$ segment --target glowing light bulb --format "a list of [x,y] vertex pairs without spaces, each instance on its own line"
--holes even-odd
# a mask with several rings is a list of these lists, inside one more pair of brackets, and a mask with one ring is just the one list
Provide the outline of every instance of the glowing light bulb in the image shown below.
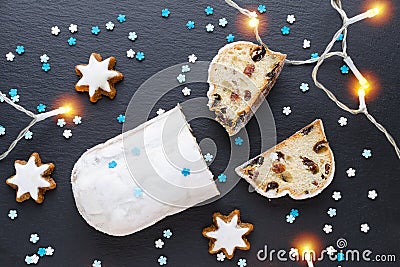
[[368,17],[370,18],[374,17],[380,13],[380,8],[374,8],[369,10],[368,11]]
[[252,17],[249,21],[249,26],[253,28],[257,27],[259,23],[259,21],[256,17]]

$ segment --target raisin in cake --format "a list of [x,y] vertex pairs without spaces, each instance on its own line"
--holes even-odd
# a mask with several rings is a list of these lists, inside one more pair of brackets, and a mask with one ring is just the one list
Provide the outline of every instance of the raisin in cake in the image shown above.
[[313,197],[322,192],[331,182],[333,178],[335,169],[334,156],[325,135],[323,125],[321,120],[317,120],[312,123],[279,144],[244,164],[236,169],[237,174],[248,181],[256,190],[260,194],[268,198],[277,198],[287,194],[294,199],[304,199]]
[[215,112],[217,121],[224,126],[230,136],[234,135],[244,127],[258,108],[274,84],[280,73],[283,67],[286,55],[270,51],[264,47],[250,42],[239,41],[229,44],[220,49],[218,53],[214,58],[210,65],[208,75],[208,82],[210,86],[207,96],[209,100],[208,106],[210,110]]

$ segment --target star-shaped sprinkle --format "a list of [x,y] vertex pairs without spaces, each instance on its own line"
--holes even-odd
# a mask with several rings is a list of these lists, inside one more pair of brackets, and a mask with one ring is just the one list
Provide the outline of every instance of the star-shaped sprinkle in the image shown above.
[[366,223],[363,224],[362,223],[360,228],[362,232],[367,233],[368,233],[368,232],[370,229],[369,225]]
[[311,55],[311,59],[318,59],[319,58],[319,54],[317,53],[312,53]]
[[286,216],[286,222],[292,224],[295,220],[296,219],[295,216],[294,216],[291,214],[287,215]]
[[46,250],[46,256],[52,256],[54,253],[54,249],[52,247],[48,247],[44,250]]
[[278,153],[274,152],[269,155],[271,156],[269,156],[272,161],[274,161],[279,160],[279,156]]
[[61,128],[65,126],[66,124],[66,123],[64,118],[61,118],[57,120],[57,126],[61,127]]
[[227,176],[223,173],[222,173],[218,175],[218,181],[221,183],[225,183],[227,180]]
[[106,23],[106,28],[108,31],[112,31],[113,30],[115,25],[114,24],[114,23],[110,21]]
[[101,262],[100,260],[94,260],[92,264],[92,267],[102,267]]
[[189,66],[190,65],[183,65],[182,68],[182,73],[186,73],[190,71],[191,70]]
[[234,42],[235,38],[235,36],[231,34],[230,33],[227,37],[226,35],[226,39],[228,43]]
[[300,90],[304,93],[308,91],[309,89],[309,84],[307,83],[302,83],[300,86]]
[[108,165],[109,168],[112,169],[117,167],[117,162],[113,160],[114,161],[109,162]]
[[367,159],[371,157],[372,157],[372,153],[370,149],[364,149],[362,153],[362,156]]
[[121,23],[125,22],[126,20],[126,16],[122,14],[119,14],[117,18],[117,20]]
[[161,108],[159,108],[156,113],[157,115],[161,115],[161,114],[165,113],[165,110]]
[[344,74],[348,74],[350,69],[349,68],[347,65],[343,65],[340,69],[341,73]]
[[213,225],[204,229],[202,233],[204,237],[210,239],[210,245],[209,249],[210,253],[214,254],[222,251],[228,259],[232,259],[234,255],[235,249],[246,250],[250,250],[250,245],[246,238],[248,234],[253,231],[253,225],[248,223],[242,223],[240,220],[240,210],[235,210],[227,216],[225,216],[219,213],[214,213],[213,218]]
[[287,18],[287,22],[291,24],[293,24],[296,20],[294,15],[288,15]]
[[135,51],[132,49],[128,50],[126,53],[128,58],[134,58],[135,56]]
[[24,137],[26,140],[29,140],[33,138],[33,133],[32,132],[28,130],[25,134]]
[[167,257],[163,256],[161,256],[158,258],[158,262],[160,266],[168,264],[167,263]]
[[72,37],[70,37],[67,41],[70,47],[71,46],[75,46],[77,42],[76,38]]
[[89,59],[89,63],[86,65],[76,65],[76,72],[81,78],[76,85],[75,89],[80,92],[88,92],[90,97],[90,102],[96,102],[100,99],[99,95],[105,95],[113,99],[116,94],[116,90],[114,84],[119,81],[123,79],[123,74],[113,69],[113,68],[117,60],[113,57],[110,57],[104,60],[102,58],[99,54],[92,53]]
[[164,242],[160,239],[159,239],[155,241],[155,247],[159,249],[163,248],[164,244]]
[[43,164],[38,153],[33,153],[29,158],[28,162],[20,160],[15,161],[14,167],[15,165],[16,174],[6,180],[6,183],[13,188],[17,190],[16,199],[18,202],[22,202],[30,198],[34,199],[38,203],[42,203],[44,199],[44,195],[45,191],[53,189],[56,187],[55,181],[50,177],[55,167],[53,163]]
[[212,7],[208,6],[207,6],[204,11],[205,11],[206,15],[209,16],[207,15],[212,15],[214,10]]
[[12,61],[14,60],[15,56],[12,52],[10,52],[6,54],[6,60],[11,62]]
[[6,130],[4,126],[0,125],[0,136],[2,136],[6,134]]
[[186,176],[185,177],[190,175],[190,169],[188,168],[183,168],[182,172],[181,170],[182,175]]
[[192,54],[188,56],[188,59],[189,63],[195,63],[197,59],[198,58],[194,55],[196,54]]
[[228,22],[226,18],[222,18],[220,19],[219,20],[219,26],[223,27],[227,27],[225,26],[229,23]]
[[295,217],[298,217],[299,215],[299,210],[297,209],[291,209],[290,214]]
[[16,210],[9,210],[8,216],[11,220],[15,220],[13,219],[17,218],[18,215]]
[[30,242],[36,244],[39,240],[40,238],[38,234],[34,233],[35,234],[31,234],[30,237]]
[[343,41],[344,37],[344,34],[340,34],[337,39],[337,41]]
[[82,117],[78,116],[75,116],[73,120],[73,123],[76,125],[78,125],[82,123]]
[[334,208],[329,208],[329,211],[328,209],[327,214],[331,217],[335,217],[336,215],[336,209]]
[[213,155],[209,153],[208,152],[205,156],[204,154],[204,160],[207,162],[212,162],[213,158]]
[[44,55],[40,56],[40,59],[41,63],[47,63],[49,60],[50,59],[48,55],[46,54],[42,54]]
[[209,32],[213,32],[214,30],[214,25],[213,25],[210,23],[206,25],[206,31]]
[[139,187],[135,187],[133,191],[135,197],[138,198],[142,198],[144,194],[143,190]]
[[338,122],[341,127],[346,126],[348,121],[346,117],[340,117],[338,121]]
[[311,46],[311,41],[306,39],[304,39],[303,42],[303,48],[306,49],[310,48]]
[[39,248],[37,252],[37,254],[41,257],[45,256],[46,254],[46,249],[44,248]]
[[332,198],[336,201],[338,201],[342,198],[341,193],[341,192],[336,191],[334,192],[333,193]]
[[222,262],[224,261],[226,257],[224,253],[222,252],[221,252],[217,254],[217,261]]
[[9,90],[9,94],[11,97],[16,96],[17,96],[18,92],[18,89],[13,89],[15,88]]
[[136,59],[139,61],[143,61],[145,59],[145,55],[144,52],[139,51],[139,52],[136,53]]
[[118,123],[124,123],[125,121],[125,116],[121,114],[119,114],[117,118]]
[[63,134],[64,138],[68,139],[72,137],[72,131],[68,129],[64,130]]
[[266,6],[262,4],[260,4],[257,9],[260,14],[267,12],[266,11]]
[[162,9],[161,13],[162,17],[167,18],[168,18],[171,12],[170,12],[168,8],[164,8],[166,9]]
[[190,89],[187,87],[186,87],[182,89],[182,92],[184,96],[189,96],[191,93],[191,89]]
[[129,40],[134,41],[137,39],[137,35],[136,32],[129,32],[128,37]]
[[186,80],[186,76],[183,74],[179,74],[177,77],[178,82],[180,83],[184,83]]
[[283,107],[282,113],[286,115],[286,116],[290,115],[292,111],[291,112],[291,107],[289,106],[285,107]]
[[25,260],[26,264],[30,265],[31,264],[37,264],[39,260],[39,256],[35,254],[31,256],[26,255],[28,256],[25,257]]
[[78,30],[78,26],[75,24],[70,24],[69,29],[70,32],[73,33],[77,32]]
[[186,27],[190,30],[195,28],[195,24],[194,21],[190,21],[190,20],[186,23]]
[[356,170],[352,168],[348,168],[350,169],[346,170],[347,176],[350,178],[355,176],[356,174]]
[[163,231],[163,236],[168,239],[170,239],[172,236],[173,235],[171,230],[169,229],[167,229]]
[[46,72],[50,71],[51,67],[49,63],[43,63],[42,66],[42,70]]
[[376,199],[378,195],[376,190],[370,190],[368,193],[368,198],[372,200],[375,200]]
[[11,97],[12,102],[16,103],[19,102],[20,98],[19,100],[20,96],[18,95],[14,96]]
[[40,113],[45,112],[47,107],[45,107],[47,106],[41,103],[37,106],[37,111]]
[[244,140],[239,136],[240,137],[235,138],[235,139],[234,142],[235,140],[235,145],[241,146],[242,145]]
[[60,30],[58,26],[53,26],[51,29],[51,34],[57,36],[58,36],[58,35],[60,32]]
[[333,228],[332,225],[326,224],[325,224],[323,228],[323,231],[327,234],[331,233],[333,232]]
[[237,265],[240,267],[246,267],[247,265],[247,260],[245,259],[239,259]]
[[282,36],[283,35],[289,35],[290,33],[290,28],[286,26],[283,26],[281,29]]
[[101,30],[100,29],[98,26],[92,26],[91,31],[92,34],[97,35],[99,34]]
[[15,50],[18,55],[22,55],[25,51],[25,50],[24,46],[20,46],[20,45],[16,47],[16,50]]

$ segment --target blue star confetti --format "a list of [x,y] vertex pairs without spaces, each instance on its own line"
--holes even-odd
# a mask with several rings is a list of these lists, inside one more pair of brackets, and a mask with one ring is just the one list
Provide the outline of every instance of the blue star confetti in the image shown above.
[[47,106],[41,103],[37,106],[37,109],[40,114],[41,113],[46,111]]
[[234,41],[235,40],[235,36],[231,34],[229,34],[226,38],[227,42],[230,43]]
[[347,65],[343,65],[340,69],[341,73],[344,74],[348,74],[349,72],[349,67]]
[[161,13],[162,17],[167,18],[168,18],[171,12],[170,12],[168,8],[164,8],[166,9],[162,9]]
[[145,59],[145,55],[144,52],[137,52],[135,57],[137,57],[135,58],[139,61],[143,61]]
[[207,16],[212,15],[214,10],[212,7],[208,6],[205,8],[205,12]]
[[261,4],[260,4],[257,9],[258,9],[259,13],[261,13],[261,14],[266,12],[266,6]]
[[286,26],[285,26],[281,28],[282,35],[289,35],[290,33],[290,28]]
[[115,168],[117,166],[117,162],[113,160],[114,161],[109,162],[108,167],[111,168]]
[[196,22],[192,21],[189,20],[186,25],[186,26],[190,31],[190,29],[194,29],[195,27],[195,23]]
[[190,175],[190,169],[189,168],[184,168],[181,172],[183,176],[184,174],[185,178],[186,176]]
[[235,137],[235,145],[241,146],[243,143],[243,139],[241,137],[237,137],[236,139]]
[[124,123],[125,121],[125,116],[121,114],[117,117],[118,124],[119,123]]
[[91,33],[95,35],[98,35],[100,32],[100,30],[98,26],[93,26],[91,29]]
[[16,51],[17,54],[22,55],[25,51],[25,50],[24,46],[17,46],[15,51]]
[[222,173],[218,175],[218,181],[221,183],[225,183],[227,180],[227,176],[223,173]]
[[42,70],[46,72],[50,71],[51,68],[49,63],[43,63],[42,66]]
[[119,14],[117,18],[117,20],[121,23],[125,22],[126,20],[126,16],[122,14]]
[[70,37],[67,42],[68,42],[69,46],[75,46],[76,44],[76,38],[72,37]]

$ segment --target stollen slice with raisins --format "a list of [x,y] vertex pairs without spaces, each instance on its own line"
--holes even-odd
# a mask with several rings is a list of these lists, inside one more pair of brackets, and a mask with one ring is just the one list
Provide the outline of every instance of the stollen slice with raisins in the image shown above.
[[273,52],[265,47],[249,42],[239,41],[227,45],[220,49],[218,53],[211,62],[208,72],[208,82],[210,86],[209,90],[207,94],[209,100],[208,105],[210,110],[216,113],[216,119],[226,130],[231,137],[239,132],[248,122],[259,107],[275,83],[283,67],[286,55],[279,53]]
[[334,156],[326,137],[322,121],[318,119],[279,144],[240,166],[235,169],[236,173],[252,185],[258,193],[268,198],[278,198],[287,195],[296,200],[311,198],[319,194],[331,183],[334,176],[335,168]]

